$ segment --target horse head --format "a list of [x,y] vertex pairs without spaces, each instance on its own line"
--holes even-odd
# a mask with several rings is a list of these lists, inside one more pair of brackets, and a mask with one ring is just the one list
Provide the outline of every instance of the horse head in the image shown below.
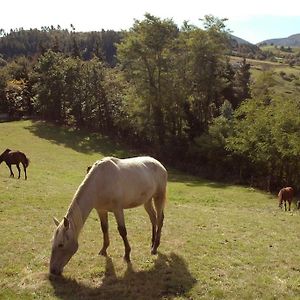
[[0,164],[4,161],[7,155],[11,150],[7,148],[0,156]]
[[77,240],[74,235],[74,233],[70,225],[69,219],[65,217],[61,222],[54,218],[54,222],[57,227],[55,231],[52,243],[52,248],[50,262],[50,273],[57,275],[60,275],[62,272],[64,267],[76,252],[78,248],[78,244]]

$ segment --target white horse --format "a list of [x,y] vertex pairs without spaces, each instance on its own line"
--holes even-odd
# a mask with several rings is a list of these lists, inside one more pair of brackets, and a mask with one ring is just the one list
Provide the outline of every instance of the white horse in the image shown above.
[[57,227],[52,242],[52,249],[50,261],[50,273],[55,274],[61,274],[64,267],[76,252],[78,248],[78,236],[88,216],[93,208],[97,210],[101,223],[101,227],[103,234],[103,246],[99,254],[106,256],[106,251],[109,245],[108,224],[108,212],[113,212],[117,222],[119,233],[124,241],[125,251],[124,259],[129,263],[131,249],[128,241],[124,218],[124,209],[136,207],[143,204],[150,218],[152,225],[152,248],[151,253],[156,254],[159,245],[164,216],[164,209],[166,198],[167,172],[163,165],[152,157],[140,157],[121,159],[112,157],[108,157],[94,163],[91,169],[77,190],[70,205],[66,215],[61,222],[54,218],[54,221]]

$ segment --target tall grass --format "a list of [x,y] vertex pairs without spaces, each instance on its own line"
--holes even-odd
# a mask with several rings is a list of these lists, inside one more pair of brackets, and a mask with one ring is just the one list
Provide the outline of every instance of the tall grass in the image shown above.
[[165,212],[165,222],[158,256],[150,256],[151,225],[142,207],[125,211],[128,236],[132,249],[132,265],[127,265],[122,259],[124,252],[122,240],[119,236],[114,218],[109,216],[111,244],[108,249],[109,257],[105,258],[97,255],[103,241],[96,212],[91,212],[79,238],[79,250],[66,267],[63,277],[48,277],[48,267],[52,236],[54,228],[52,216],[63,217],[75,191],[85,175],[86,166],[105,155],[128,156],[133,153],[105,138],[84,132],[71,130],[40,122],[22,121],[0,124],[0,148],[19,149],[26,153],[31,161],[28,171],[28,181],[9,178],[9,170],[4,164],[0,164],[0,299],[232,299],[294,299],[300,296],[300,270],[299,237],[300,215],[294,206],[290,213],[279,210],[275,196],[245,187],[226,185],[171,171],[168,187],[168,202]]

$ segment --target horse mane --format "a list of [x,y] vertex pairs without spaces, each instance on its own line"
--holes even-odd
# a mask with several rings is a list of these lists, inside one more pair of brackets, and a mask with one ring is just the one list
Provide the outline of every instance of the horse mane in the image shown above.
[[74,227],[75,231],[75,235],[78,237],[80,231],[84,224],[81,209],[78,203],[78,200],[85,191],[87,187],[86,181],[90,174],[87,174],[85,178],[77,190],[69,207],[67,211],[66,216],[70,220]]
[[78,237],[80,231],[83,226],[83,222],[81,210],[76,200],[76,198],[74,198],[70,205],[66,214],[66,216],[71,223],[74,227],[75,235]]

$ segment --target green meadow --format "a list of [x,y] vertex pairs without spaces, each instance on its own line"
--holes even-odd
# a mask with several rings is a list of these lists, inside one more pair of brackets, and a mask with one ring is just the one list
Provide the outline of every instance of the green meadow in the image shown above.
[[79,238],[79,250],[66,266],[62,277],[49,276],[48,271],[52,237],[55,226],[51,217],[62,218],[66,212],[74,193],[84,177],[88,165],[104,156],[126,157],[140,154],[99,135],[56,126],[42,122],[20,121],[0,123],[0,151],[10,148],[22,150],[30,159],[27,182],[22,171],[21,179],[9,178],[9,171],[4,162],[0,167],[0,299],[300,299],[300,214],[293,203],[292,212],[286,212],[278,208],[276,196],[252,188],[209,181],[176,171],[169,166],[168,200],[165,212],[165,221],[158,255],[154,256],[150,254],[151,225],[147,215],[142,207],[126,210],[125,215],[129,241],[132,247],[131,264],[123,262],[124,247],[113,216],[109,215],[111,242],[107,258],[98,255],[103,240],[97,213],[93,211],[87,220]]

